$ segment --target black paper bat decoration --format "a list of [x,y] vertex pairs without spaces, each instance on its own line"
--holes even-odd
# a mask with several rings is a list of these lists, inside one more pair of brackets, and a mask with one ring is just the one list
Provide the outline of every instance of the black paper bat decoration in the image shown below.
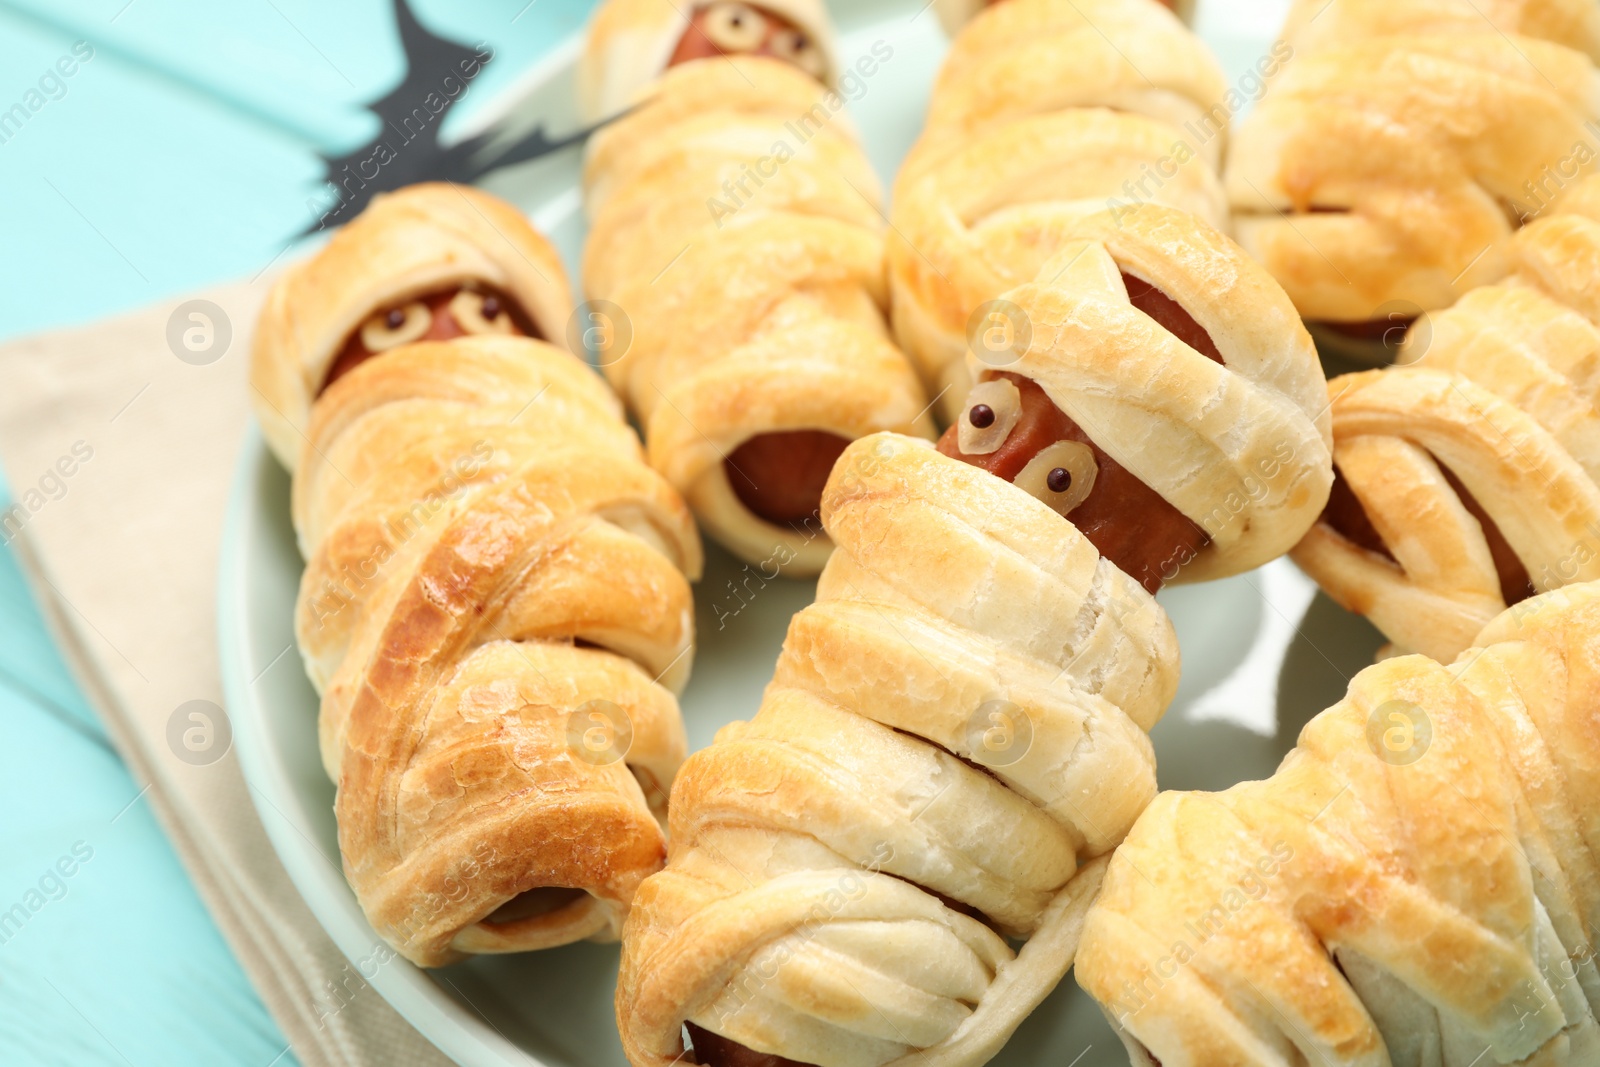
[[401,81],[392,91],[366,106],[382,123],[373,140],[351,152],[333,157],[322,155],[326,181],[336,194],[331,201],[320,205],[313,201],[313,219],[301,236],[341,224],[358,214],[375,195],[422,181],[443,180],[473,183],[496,168],[533,160],[580,142],[614,118],[552,141],[542,125],[509,144],[492,146],[497,134],[493,129],[446,146],[439,133],[451,108],[494,57],[493,48],[486,44],[471,48],[433,33],[420,23],[405,0],[394,0],[394,10],[407,65]]

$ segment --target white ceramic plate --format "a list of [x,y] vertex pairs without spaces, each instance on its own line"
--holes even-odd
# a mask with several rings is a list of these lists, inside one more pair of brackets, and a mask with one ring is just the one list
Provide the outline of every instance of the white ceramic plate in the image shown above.
[[[340,871],[333,815],[334,788],[322,771],[316,748],[316,699],[292,644],[293,605],[302,568],[288,516],[289,479],[253,434],[240,462],[228,515],[219,586],[219,634],[226,695],[239,757],[274,847],[315,915],[368,982],[423,1034],[464,1067],[540,1064],[556,1067],[626,1067],[612,1013],[617,947],[583,944],[538,954],[481,958],[427,973],[397,958],[372,969],[380,940],[367,924]],[[1178,698],[1153,736],[1164,787],[1216,789],[1271,773],[1307,719],[1341,697],[1348,677],[1370,662],[1381,640],[1371,627],[1331,604],[1286,560],[1257,572],[1207,586],[1174,588],[1161,594],[1181,639],[1185,667]],[[709,544],[707,574],[696,590],[699,646],[693,681],[682,699],[691,747],[706,746],[720,725],[755,713],[791,616],[813,598],[814,584],[774,580],[749,597],[742,565]],[[918,133],[930,85],[945,47],[935,16],[917,0],[857,0],[836,10],[847,59],[887,40],[895,53],[852,106],[873,161],[887,180]],[[995,1064],[1100,1067],[1127,1061],[1094,1004],[1069,980],[1028,1020]],[[579,153],[573,150],[495,175],[486,186],[523,207],[576,267],[584,233],[578,195]],[[503,100],[473,116],[479,125],[501,118],[515,126],[545,122],[553,135],[572,128],[571,77],[576,48],[568,41]],[[1241,75],[1266,49],[1283,16],[1284,0],[1201,5],[1199,28],[1232,73]]]

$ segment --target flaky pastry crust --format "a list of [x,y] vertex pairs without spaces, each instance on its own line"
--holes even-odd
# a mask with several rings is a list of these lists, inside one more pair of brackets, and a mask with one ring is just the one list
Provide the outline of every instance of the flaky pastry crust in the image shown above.
[[[1173,560],[1168,581],[1202,581],[1244,572],[1278,557],[1295,545],[1326,504],[1332,479],[1332,434],[1322,375],[1310,340],[1281,289],[1231,241],[1187,213],[1149,204],[1087,217],[1065,231],[1059,252],[1038,271],[1038,277],[1003,296],[1028,324],[1031,340],[1023,354],[994,368],[1029,377],[1108,454],[1204,530],[1209,540],[1194,558]],[[1223,358],[1221,365],[1198,352],[1130,304],[1123,274],[1151,283],[1186,309],[1211,338]],[[991,367],[971,356],[973,372]]]
[[1600,176],[1593,176],[1562,187],[1554,210],[1518,231],[1511,250],[1513,272],[1511,280],[1540,290],[1556,301],[1582,314],[1589,322],[1600,326]]
[[[665,859],[660,809],[687,744],[673,693],[686,682],[693,639],[689,577],[699,576],[700,548],[690,514],[677,494],[647,465],[616,399],[597,376],[568,352],[525,338],[476,337],[401,347],[370,359],[334,383],[314,405],[292,496],[295,525],[306,564],[295,626],[310,676],[322,695],[320,731],[324,765],[338,785],[336,812],[345,871],[373,927],[409,960],[433,967],[472,953],[519,951],[587,938],[615,940],[635,888]],[[497,908],[520,899],[531,913],[488,921]]]
[[[1007,2],[1007,0],[934,0],[934,6],[938,13],[943,27],[948,35],[955,37],[964,26],[991,4]],[[1185,22],[1192,21],[1194,0],[1174,0],[1169,4],[1162,5],[1170,8]]]
[[934,7],[939,16],[941,24],[949,36],[955,37],[963,27],[989,5],[988,0],[935,0]]
[[1551,593],[1499,615],[1451,667],[1417,655],[1388,660],[1359,673],[1344,700],[1311,721],[1273,778],[1214,794],[1166,793],[1152,803],[1112,859],[1102,892],[1088,917],[1075,973],[1119,1030],[1136,1064],[1170,1067],[1476,1064],[1576,1067],[1600,1060],[1600,979],[1592,948],[1600,909],[1600,735],[1593,726],[1600,703],[1600,586],[1587,583]]
[[1600,60],[1600,10],[1589,0],[1341,0],[1333,6],[1320,0],[1294,0],[1281,35],[1298,52],[1378,37],[1493,31],[1554,42]]
[[819,429],[849,440],[884,430],[931,435],[933,427],[916,374],[887,337],[880,189],[836,96],[829,97],[817,82],[789,64],[765,57],[737,56],[689,62],[664,72],[639,108],[591,141],[584,179],[592,225],[583,267],[587,293],[621,307],[631,337],[601,354],[606,373],[643,424],[651,462],[686,496],[706,531],[747,561],[786,560],[788,574],[816,574],[832,548],[820,530],[772,523],[750,511],[730,480],[742,475],[723,461],[758,434]]
[[564,269],[554,249],[514,207],[486,193],[451,183],[425,183],[377,196],[363,213],[342,228],[317,255],[289,268],[273,286],[257,324],[251,361],[252,402],[270,448],[291,472],[300,460],[311,409],[342,347],[370,314],[407,298],[468,283],[484,283],[513,297],[543,338],[563,345],[573,305]]
[[1226,88],[1222,73],[1203,45],[1156,0],[1006,0],[976,17],[957,37],[939,75],[925,129],[897,179],[888,249],[896,338],[916,362],[929,393],[940,395],[946,417],[953,420],[972,384],[962,358],[969,348],[969,319],[982,303],[1034,277],[1076,219],[1090,213],[1152,201],[1196,214],[1218,229],[1227,229],[1227,203],[1216,173],[1230,116],[1219,103]]
[[1306,319],[1332,323],[1361,323],[1447,307],[1467,291],[1503,278],[1510,268],[1509,240],[1520,221],[1550,206],[1541,186],[1551,168],[1570,178],[1592,169],[1595,141],[1587,125],[1600,116],[1600,78],[1592,60],[1595,21],[1592,4],[1580,20],[1570,4],[1505,2],[1487,6],[1445,0],[1341,3],[1323,20],[1319,4],[1301,3],[1291,15],[1288,40],[1295,52],[1235,137],[1225,176],[1239,241],[1278,278]]
[[1448,660],[1465,647],[1479,627],[1507,606],[1501,577],[1483,526],[1442,473],[1447,469],[1459,479],[1506,539],[1538,592],[1600,578],[1600,332],[1591,316],[1600,311],[1591,286],[1600,280],[1600,224],[1587,215],[1600,199],[1600,179],[1587,180],[1571,191],[1559,211],[1522,229],[1511,244],[1516,269],[1506,283],[1476,289],[1446,311],[1432,313],[1409,331],[1399,357],[1407,368],[1343,377],[1330,382],[1337,467],[1390,552],[1388,559],[1354,543],[1325,522],[1317,523],[1294,552],[1294,558],[1337,602],[1368,617],[1400,648]]
[[[642,887],[626,929],[617,1005],[623,1044],[635,1067],[665,1067],[683,1055],[680,1034],[686,1020],[754,1050],[824,1067],[871,1067],[891,1063],[970,1065],[985,1062],[1071,966],[1079,923],[1110,851],[1154,791],[1154,762],[1146,734],[1171,699],[1179,672],[1175,634],[1155,601],[1049,508],[1009,483],[941,455],[923,441],[885,433],[854,442],[836,465],[824,497],[823,518],[838,547],[821,578],[817,602],[793,619],[775,677],[753,722],[732,724],[686,764],[673,794],[670,866]],[[1016,954],[1000,935],[1029,938]]]
[[[916,174],[969,137],[1009,120],[1074,108],[1103,108],[1153,117],[1174,127],[1174,141],[1184,137],[1184,124],[1206,122],[1224,94],[1227,83],[1213,56],[1168,8],[1154,0],[1006,0],[979,13],[954,39],[936,82],[922,137],[908,158],[903,174]],[[1214,167],[1220,161],[1226,132],[1194,147]],[[1227,126],[1226,109],[1210,119],[1212,133]]]

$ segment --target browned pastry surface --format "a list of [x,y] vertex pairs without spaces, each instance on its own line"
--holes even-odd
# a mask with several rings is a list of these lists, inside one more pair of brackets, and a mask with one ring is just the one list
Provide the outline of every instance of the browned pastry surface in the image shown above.
[[586,938],[615,939],[636,886],[664,860],[663,807],[686,744],[673,693],[686,681],[693,636],[688,575],[699,573],[699,544],[683,501],[651,470],[604,383],[572,355],[531,339],[482,336],[406,346],[365,361],[332,385],[313,407],[307,450],[294,482],[294,518],[307,565],[297,609],[297,639],[322,699],[320,730],[324,765],[339,786],[335,811],[346,873],[373,927],[414,963],[437,966],[470,953],[519,951]]
[[1164,1063],[1189,1067],[1460,1064],[1577,1067],[1600,1060],[1600,979],[1593,948],[1600,907],[1600,735],[1594,726],[1600,703],[1600,586],[1590,582],[1545,595],[1499,615],[1450,667],[1418,654],[1387,660],[1356,675],[1344,700],[1311,721],[1274,776],[1217,793],[1165,793],[1149,807],[1112,860],[1103,892],[1089,914],[1075,974],[1121,1033],[1135,1064]]
[[826,87],[835,63],[826,12],[811,0],[763,4],[674,5],[667,0],[611,0],[595,12],[579,80],[595,88],[597,115],[638,106],[592,139],[584,175],[591,224],[583,267],[587,295],[618,308],[628,327],[602,357],[608,375],[644,427],[650,461],[685,494],[706,532],[752,564],[782,556],[791,575],[815,574],[832,548],[817,519],[820,495],[834,460],[849,441],[882,430],[933,435],[927,400],[907,359],[888,341],[881,192],[839,95]]
[[[820,580],[818,601],[794,618],[773,681],[754,720],[732,724],[686,764],[673,793],[670,865],[642,886],[626,930],[617,1005],[624,1047],[636,1067],[665,1067],[684,1055],[680,1034],[688,1023],[697,1058],[719,1067],[791,1062],[831,1067],[894,1063],[979,1064],[991,1057],[1071,965],[1080,920],[1111,848],[1154,791],[1154,767],[1146,734],[1171,698],[1178,655],[1170,624],[1148,593],[1106,561],[1060,514],[1018,488],[913,439],[887,434],[856,441],[842,455],[824,496],[824,520],[838,547]],[[1005,938],[1027,938],[1019,952]]]

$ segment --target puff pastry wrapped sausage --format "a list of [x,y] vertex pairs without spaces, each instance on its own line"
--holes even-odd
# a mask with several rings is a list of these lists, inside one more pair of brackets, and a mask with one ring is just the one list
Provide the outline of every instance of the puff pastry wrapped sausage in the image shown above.
[[[1191,215],[1153,203],[1083,217],[1058,229],[1059,251],[1030,282],[1004,295],[1005,312],[1028,332],[1026,345],[970,357],[973,373],[984,380],[939,446],[947,453],[1031,488],[1067,515],[1106,556],[1151,591],[1176,580],[1207,580],[1253,569],[1293,548],[1324,507],[1332,480],[1331,431],[1322,374],[1311,342],[1282,290],[1232,242]],[[1061,494],[1037,483],[1040,471],[1069,482]]]
[[1295,52],[1234,140],[1225,177],[1239,241],[1280,280],[1306,319],[1321,324],[1318,337],[1355,356],[1374,353],[1373,331],[1449,305],[1468,290],[1501,279],[1509,271],[1508,241],[1520,220],[1540,214],[1558,196],[1556,187],[1591,169],[1596,145],[1589,126],[1600,114],[1600,77],[1594,68],[1595,20],[1592,5],[1534,2],[1481,5],[1462,0],[1404,0],[1347,4],[1341,0],[1325,21],[1320,3],[1300,3],[1290,18],[1288,39]]
[[1102,893],[1088,916],[1075,973],[1121,1033],[1135,1064],[1192,1067],[1235,1065],[1576,1065],[1600,1062],[1600,978],[1593,955],[1599,918],[1600,738],[1600,587],[1586,583],[1546,595],[1499,615],[1451,667],[1418,655],[1388,660],[1359,673],[1342,702],[1313,719],[1274,776],[1217,794],[1169,793],[1156,798],[1112,860]]
[[[682,1056],[681,1030],[689,1023],[699,1063],[721,1064],[727,1044],[822,1067],[875,1067],[885,1063],[974,1064],[986,1061],[1070,966],[1081,915],[1098,881],[1104,857],[1154,792],[1154,763],[1146,732],[1170,701],[1177,678],[1177,648],[1171,626],[1155,601],[1047,506],[1015,487],[905,436],[879,435],[852,443],[834,470],[822,503],[824,522],[838,547],[821,577],[817,602],[793,619],[774,680],[754,721],[730,725],[686,764],[673,794],[670,866],[642,887],[627,926],[617,1002],[623,1044],[635,1067],[664,1067]],[[1029,938],[1016,954],[1001,935]]]
[[1227,227],[1227,206],[1216,171],[1230,114],[1220,103],[1226,88],[1222,73],[1203,45],[1155,0],[1006,0],[980,15],[958,35],[941,70],[922,135],[897,179],[889,254],[896,337],[915,361],[930,392],[941,395],[947,417],[954,419],[971,384],[964,361],[974,314],[985,302],[1033,278],[1059,245],[1059,232],[1084,214],[1152,201],[1195,214],[1219,230]]
[[[621,310],[631,336],[611,339],[603,358],[608,376],[643,424],[651,462],[685,495],[708,533],[748,560],[768,560],[781,548],[791,574],[816,574],[831,549],[815,517],[822,486],[838,452],[852,439],[885,430],[932,435],[918,378],[887,336],[880,188],[843,109],[845,101],[799,64],[764,55],[736,54],[640,68],[641,40],[666,41],[645,51],[663,60],[673,40],[692,41],[669,0],[611,0],[597,14],[584,60],[585,84],[636,83],[639,68],[651,77],[628,101],[638,108],[592,139],[584,178],[591,230],[585,255],[584,286],[589,296]],[[808,5],[715,5],[690,9],[696,19],[737,7],[745,24],[783,13],[807,28],[826,24],[821,12],[801,18]],[[618,107],[625,101],[610,90],[596,94],[597,106]],[[808,47],[829,48],[828,37],[816,31]]]
[[[690,514],[679,496],[648,465],[614,395],[580,360],[541,341],[489,332],[368,352],[352,336],[343,350],[367,352],[325,389],[309,370],[310,411],[304,438],[293,480],[293,518],[306,568],[297,605],[296,636],[321,702],[319,726],[323,763],[338,787],[335,810],[345,871],[372,926],[413,963],[439,966],[465,954],[542,948],[585,938],[616,939],[634,890],[664,860],[663,807],[687,744],[673,693],[686,682],[694,639],[688,578],[700,569],[700,548]],[[461,285],[435,321],[492,326],[483,301],[460,298],[488,280],[472,270],[509,242],[536,250],[563,287],[553,253],[512,209],[468,192],[502,219],[475,260],[448,211],[432,217],[426,195],[389,197],[348,225],[318,258],[281,282],[266,312],[297,320],[296,294],[342,261],[358,272],[429,225],[459,240],[448,284]],[[345,307],[320,309],[324,321],[358,324],[378,344],[391,289],[344,280]],[[256,356],[304,370],[293,328],[263,332]]]
[[1507,283],[1474,290],[1448,310],[1433,313],[1411,330],[1400,351],[1405,367],[1348,376],[1330,382],[1338,484],[1328,513],[1295,549],[1294,558],[1336,601],[1368,617],[1400,648],[1448,661],[1498,612],[1535,592],[1600,578],[1600,330],[1589,316],[1596,311],[1591,284],[1600,278],[1600,225],[1580,212],[1600,187],[1593,178],[1571,193],[1571,205],[1520,230],[1510,246],[1515,272]]

